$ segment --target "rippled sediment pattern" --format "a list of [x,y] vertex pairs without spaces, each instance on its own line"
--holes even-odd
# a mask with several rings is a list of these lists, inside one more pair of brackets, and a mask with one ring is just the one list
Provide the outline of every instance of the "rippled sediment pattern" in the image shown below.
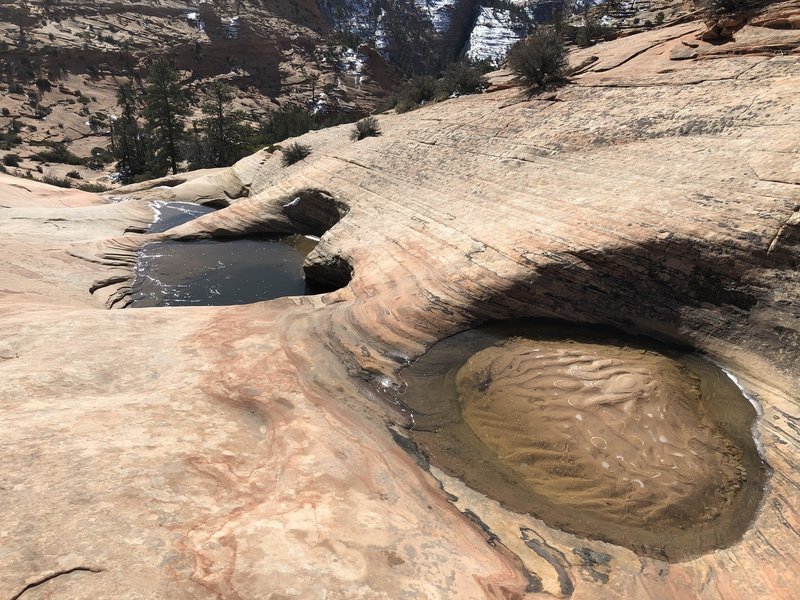
[[578,534],[622,544],[643,553],[678,560],[732,543],[748,526],[758,505],[765,474],[749,430],[755,410],[723,372],[701,358],[617,340],[553,339],[552,330],[545,334],[503,326],[468,332],[444,341],[404,373],[409,388],[403,399],[415,413],[416,429],[412,433],[438,464],[514,510],[531,513],[553,525]]

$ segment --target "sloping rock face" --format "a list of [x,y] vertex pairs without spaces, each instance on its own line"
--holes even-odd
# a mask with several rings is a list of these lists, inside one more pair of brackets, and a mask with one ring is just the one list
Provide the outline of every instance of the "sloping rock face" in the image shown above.
[[[703,23],[688,23],[618,40],[573,54],[579,74],[559,91],[529,99],[500,72],[490,93],[435,104],[407,114],[380,116],[381,136],[353,143],[345,126],[303,136],[313,153],[292,167],[282,167],[279,154],[258,153],[225,170],[186,175],[127,190],[122,201],[109,204],[88,195],[56,194],[4,177],[1,203],[0,338],[0,501],[0,591],[8,598],[524,598],[793,598],[800,579],[797,501],[800,346],[800,178],[797,171],[800,135],[798,30],[746,25],[729,45],[700,45]],[[726,548],[674,563],[554,529],[531,516],[512,513],[426,461],[401,434],[409,417],[381,391],[402,388],[402,368],[437,341],[487,318],[546,317],[610,325],[699,348],[732,372],[760,408],[755,433],[772,474],[761,508],[743,538]],[[136,250],[147,241],[282,231],[325,232],[306,265],[345,286],[338,292],[234,307],[103,310],[127,302]],[[141,234],[153,198],[198,201],[230,206],[162,234]],[[701,48],[696,58],[672,60],[676,47]]]

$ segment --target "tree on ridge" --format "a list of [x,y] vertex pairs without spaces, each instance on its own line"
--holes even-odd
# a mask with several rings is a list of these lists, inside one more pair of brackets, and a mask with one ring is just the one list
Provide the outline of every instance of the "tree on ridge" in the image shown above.
[[178,171],[178,163],[183,157],[183,146],[185,138],[185,119],[190,113],[188,98],[183,90],[178,72],[167,59],[162,57],[157,60],[151,68],[148,83],[145,89],[145,118],[154,149],[153,174],[160,176],[170,168],[175,175]]
[[149,157],[150,143],[139,124],[138,104],[135,92],[130,84],[125,84],[120,87],[117,93],[117,105],[121,110],[121,115],[111,123],[111,146],[114,157],[118,160],[117,169],[121,174],[124,181],[128,181],[148,171],[150,161]]
[[232,86],[214,80],[206,91],[206,98],[202,106],[202,111],[205,116],[200,122],[200,128],[192,149],[191,166],[193,168],[229,166],[247,154],[246,141],[250,132],[244,121],[246,116],[244,111],[232,109],[234,96]]

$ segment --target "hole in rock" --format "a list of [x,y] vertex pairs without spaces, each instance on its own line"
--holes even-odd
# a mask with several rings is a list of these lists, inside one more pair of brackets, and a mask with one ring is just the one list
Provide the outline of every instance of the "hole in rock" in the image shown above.
[[550,525],[575,534],[628,547],[638,553],[672,561],[685,560],[736,542],[752,522],[762,497],[768,471],[759,454],[751,432],[756,410],[728,374],[695,353],[601,328],[528,320],[493,324],[469,330],[442,341],[401,373],[408,387],[396,398],[411,410],[415,422],[409,433],[435,464],[514,511],[532,514]]

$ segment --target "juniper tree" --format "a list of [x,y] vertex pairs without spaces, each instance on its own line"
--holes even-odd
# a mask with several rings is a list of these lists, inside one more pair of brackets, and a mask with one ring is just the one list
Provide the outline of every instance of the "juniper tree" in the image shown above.
[[516,76],[519,82],[531,93],[565,81],[568,65],[567,56],[562,37],[555,30],[543,27],[536,30],[527,38],[516,43],[508,52],[507,59],[510,69]]
[[244,125],[245,115],[244,111],[232,109],[234,96],[233,88],[221,82],[216,81],[211,84],[206,92],[206,98],[202,106],[202,111],[205,116],[200,122],[200,130],[196,139],[192,159],[192,167],[219,167],[231,165],[246,154],[246,141],[249,129]]
[[151,67],[148,84],[145,89],[145,109],[144,113],[148,131],[151,137],[154,151],[152,169],[154,174],[163,175],[169,167],[174,175],[178,172],[178,162],[183,158],[183,147],[185,139],[185,117],[191,113],[188,99],[182,88],[179,74],[166,58],[160,58]]

